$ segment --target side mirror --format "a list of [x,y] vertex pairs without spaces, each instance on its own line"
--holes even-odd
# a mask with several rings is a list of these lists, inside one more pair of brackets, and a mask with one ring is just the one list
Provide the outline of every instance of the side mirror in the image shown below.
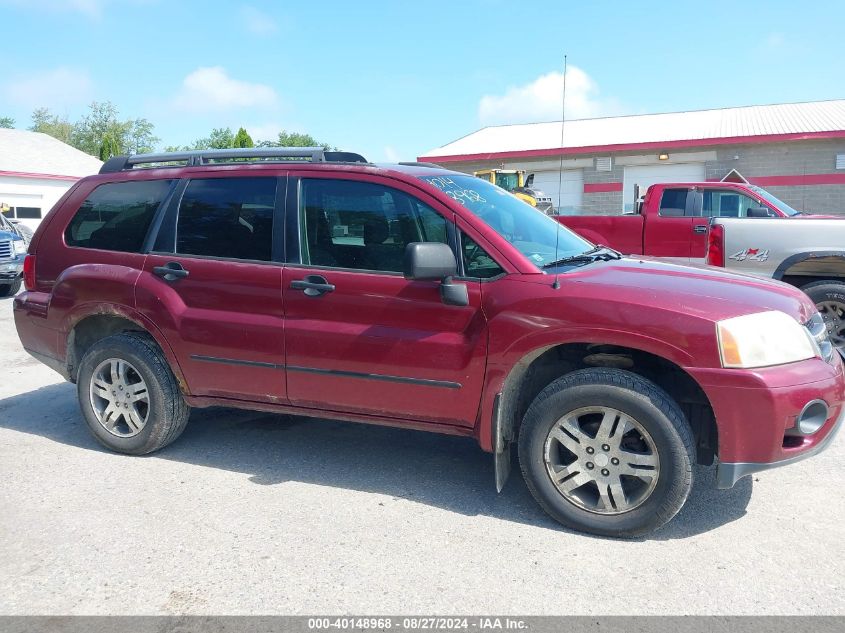
[[749,207],[747,210],[747,217],[758,218],[775,217],[773,213],[766,207]]
[[417,242],[406,245],[404,260],[404,277],[409,280],[441,280],[446,277],[455,275],[457,271],[457,263],[453,251],[447,244],[430,242]]
[[406,245],[404,264],[404,277],[409,280],[426,281],[441,280],[440,293],[442,302],[447,305],[465,306],[469,305],[468,291],[466,284],[453,282],[453,277],[457,272],[457,262],[451,248],[447,244],[428,242],[417,242]]

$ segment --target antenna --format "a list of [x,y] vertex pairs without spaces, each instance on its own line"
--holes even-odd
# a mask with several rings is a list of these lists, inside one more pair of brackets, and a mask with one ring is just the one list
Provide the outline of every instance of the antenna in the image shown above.
[[[567,56],[565,53],[564,58],[564,66],[562,96],[561,133],[559,169],[559,179],[558,200],[557,213],[559,216],[562,204],[562,189],[563,167],[564,158],[563,157],[565,121],[565,106],[567,73]],[[561,226],[559,221],[555,220],[557,223],[555,253],[555,262],[559,257],[559,241]],[[556,273],[553,288],[556,290],[560,288],[559,277],[559,273]]]

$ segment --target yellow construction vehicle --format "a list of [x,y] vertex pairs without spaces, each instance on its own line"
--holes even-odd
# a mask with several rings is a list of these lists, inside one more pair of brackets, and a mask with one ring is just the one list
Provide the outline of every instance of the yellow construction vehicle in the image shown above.
[[526,179],[526,170],[490,169],[475,171],[473,175],[483,179],[506,190],[525,202],[549,215],[553,214],[553,206],[551,197],[532,187],[533,173]]

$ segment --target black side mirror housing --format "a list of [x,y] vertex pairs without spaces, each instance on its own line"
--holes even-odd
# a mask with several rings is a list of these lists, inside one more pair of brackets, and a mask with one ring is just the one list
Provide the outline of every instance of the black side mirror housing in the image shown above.
[[413,242],[406,246],[404,258],[404,277],[409,280],[440,280],[457,274],[457,263],[453,251],[447,244],[430,242]]
[[424,281],[441,281],[440,292],[442,302],[447,305],[464,306],[469,305],[468,289],[465,283],[455,282],[452,277],[457,273],[457,264],[453,251],[447,244],[428,242],[417,242],[406,245],[404,264],[404,277],[409,280]]
[[762,207],[749,207],[747,210],[747,217],[756,218],[776,217],[767,207],[760,206]]

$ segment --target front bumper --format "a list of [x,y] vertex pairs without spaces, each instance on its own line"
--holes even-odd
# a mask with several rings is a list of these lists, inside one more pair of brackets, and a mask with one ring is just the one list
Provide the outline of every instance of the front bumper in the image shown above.
[[[713,409],[717,427],[719,464],[717,474],[717,488],[730,488],[742,477],[757,472],[794,463],[817,454],[829,446],[845,421],[845,372],[838,354],[831,363],[813,359],[787,365],[753,370],[695,369],[689,370],[706,394]],[[827,417],[816,432],[801,433],[796,422],[807,403],[820,399],[828,406]]]
[[792,464],[816,455],[829,447],[839,432],[845,419],[845,409],[842,409],[833,426],[825,437],[811,448],[799,454],[774,462],[720,462],[717,467],[717,489],[731,489],[742,477],[758,472]]
[[22,275],[23,267],[23,257],[19,257],[14,259],[8,259],[0,260],[0,281],[8,281],[6,280],[14,281]]

